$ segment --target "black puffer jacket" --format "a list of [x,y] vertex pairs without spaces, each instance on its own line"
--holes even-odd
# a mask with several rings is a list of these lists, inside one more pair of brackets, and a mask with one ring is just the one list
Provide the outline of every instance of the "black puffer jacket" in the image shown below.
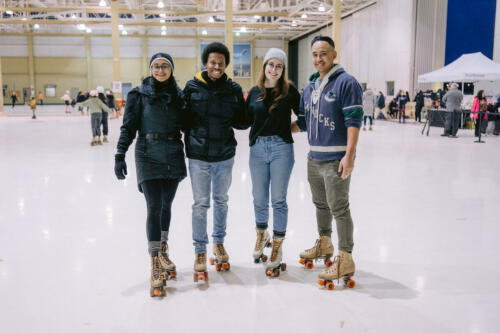
[[149,77],[144,79],[142,85],[131,90],[127,96],[126,108],[117,149],[118,153],[125,153],[139,131],[139,136],[136,143],[135,152],[137,179],[140,191],[142,191],[140,185],[144,181],[154,179],[183,179],[187,176],[183,148],[183,144],[181,140],[181,131],[185,126],[185,105],[182,92],[172,76],[166,83],[161,83]]
[[205,72],[196,74],[194,79],[187,82],[184,93],[190,120],[189,129],[185,136],[186,152],[187,157],[208,162],[223,161],[234,157],[237,143],[234,136],[233,128],[240,129],[245,129],[249,127],[245,118],[243,93],[240,85],[225,76],[213,83],[207,76]]

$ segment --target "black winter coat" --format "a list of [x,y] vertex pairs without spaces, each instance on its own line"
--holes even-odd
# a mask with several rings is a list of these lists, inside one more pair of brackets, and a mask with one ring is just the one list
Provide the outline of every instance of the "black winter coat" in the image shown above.
[[244,108],[244,100],[241,87],[238,83],[234,82],[225,75],[215,83],[210,81],[206,75],[199,72],[192,80],[188,81],[184,90],[185,99],[189,117],[189,129],[185,136],[186,154],[188,158],[211,162],[223,161],[234,157],[237,143],[234,136],[233,128],[240,129],[245,129],[249,126],[246,122]]
[[139,131],[135,149],[135,156],[138,188],[142,192],[140,184],[147,180],[156,179],[183,179],[187,175],[181,135],[181,130],[185,128],[185,105],[182,90],[177,86],[173,77],[168,80],[168,84],[155,87],[155,80],[151,77],[146,77],[141,85],[128,92],[125,112],[119,141],[117,147],[118,153],[125,153]]

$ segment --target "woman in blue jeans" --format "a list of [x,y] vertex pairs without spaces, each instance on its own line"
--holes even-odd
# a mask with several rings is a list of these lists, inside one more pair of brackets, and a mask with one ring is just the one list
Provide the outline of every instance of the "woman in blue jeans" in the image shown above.
[[257,85],[251,89],[246,101],[246,113],[251,123],[250,140],[250,158],[249,162],[252,182],[257,238],[253,255],[256,264],[262,258],[264,262],[268,259],[263,254],[264,248],[270,245],[270,236],[267,230],[269,218],[269,192],[271,192],[271,202],[273,210],[273,236],[271,257],[266,266],[266,275],[277,275],[281,266],[282,252],[282,245],[286,232],[288,216],[288,209],[286,199],[288,185],[294,162],[293,140],[291,133],[291,109],[298,117],[299,111],[300,95],[295,87],[289,83],[286,77],[285,68],[287,61],[286,54],[280,49],[272,48],[265,54],[263,66]]

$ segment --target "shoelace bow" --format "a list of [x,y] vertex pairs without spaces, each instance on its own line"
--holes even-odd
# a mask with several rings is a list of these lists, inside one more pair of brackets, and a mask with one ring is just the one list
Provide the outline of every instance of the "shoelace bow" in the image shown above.
[[264,238],[264,232],[259,232],[257,238],[257,243],[255,249],[256,251],[260,250],[263,246],[263,244],[261,244]]
[[320,239],[318,239],[317,241],[316,239],[315,245],[311,248],[307,250],[306,249],[306,253],[311,253],[313,252],[318,253],[320,248]]
[[273,243],[271,257],[270,261],[275,261],[278,253],[279,248],[281,243],[276,241],[273,241]]

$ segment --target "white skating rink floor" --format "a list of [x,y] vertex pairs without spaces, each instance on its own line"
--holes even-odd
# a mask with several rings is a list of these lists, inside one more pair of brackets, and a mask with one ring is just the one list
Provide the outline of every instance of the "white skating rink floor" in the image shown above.
[[237,131],[238,146],[230,193],[226,247],[230,256],[231,272],[219,273],[209,266],[209,284],[192,282],[194,253],[191,236],[191,213],[192,197],[189,177],[181,183],[174,202],[170,235],[170,254],[178,269],[178,279],[167,284],[167,297],[162,299],[149,297],[149,263],[145,230],[146,208],[144,197],[137,190],[132,145],[127,156],[129,175],[126,181],[116,181],[113,170],[115,149],[122,120],[110,120],[110,143],[90,148],[90,117],[77,115],[65,116],[61,107],[46,106],[37,120],[32,120],[26,108],[6,109],[8,114],[25,115],[0,118],[0,332],[375,332],[460,332],[479,333],[500,331],[500,269],[498,255],[500,248],[500,138],[486,135],[484,144],[475,144],[472,131],[460,130],[458,139],[440,138],[442,129],[432,128],[429,137],[420,135],[421,125],[377,121],[373,132],[361,132],[351,188],[351,209],[355,227],[356,288],[352,289],[342,287],[329,291],[317,285],[317,274],[325,266],[318,262],[313,270],[307,270],[298,263],[298,253],[312,246],[317,236],[314,207],[306,177],[307,140],[304,133],[295,136],[295,164],[288,192],[289,221],[283,254],[289,268],[278,278],[266,278],[262,264],[254,264],[251,255],[255,240],[254,219],[248,163],[248,131]]

